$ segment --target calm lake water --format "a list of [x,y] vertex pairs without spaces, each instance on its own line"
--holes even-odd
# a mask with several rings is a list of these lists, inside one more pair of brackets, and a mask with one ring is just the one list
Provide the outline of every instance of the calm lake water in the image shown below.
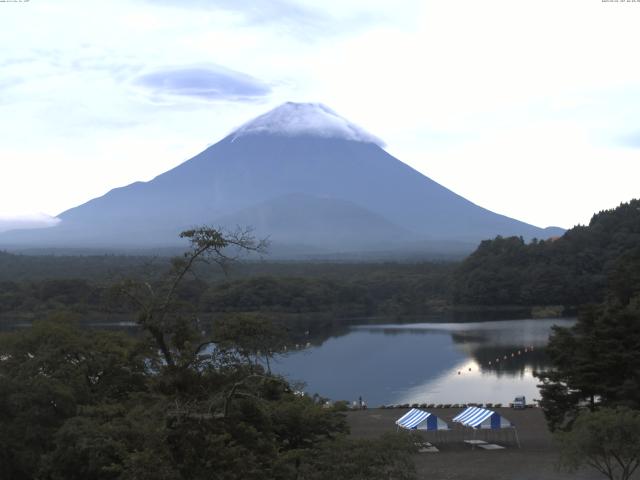
[[552,325],[571,326],[576,320],[552,319],[548,320],[516,320],[464,323],[425,323],[352,326],[344,335],[330,338],[320,345],[292,352],[274,362],[273,370],[284,375],[291,381],[303,381],[306,385],[304,390],[310,394],[316,393],[334,400],[355,400],[360,396],[371,406],[411,403],[509,403],[518,395],[525,395],[528,403],[539,396],[534,372],[549,366],[544,351]]

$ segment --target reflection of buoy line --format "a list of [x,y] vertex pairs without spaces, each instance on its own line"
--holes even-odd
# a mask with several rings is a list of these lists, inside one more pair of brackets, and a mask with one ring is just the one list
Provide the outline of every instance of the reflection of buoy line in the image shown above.
[[[516,351],[509,354],[502,355],[502,358],[498,357],[494,360],[490,360],[485,364],[478,364],[478,370],[480,370],[484,367],[488,367],[497,366],[503,364],[511,359],[515,358],[534,351],[534,346],[528,346]],[[457,372],[458,376],[462,374],[462,370],[458,370]],[[473,371],[471,366],[467,368],[469,372]]]

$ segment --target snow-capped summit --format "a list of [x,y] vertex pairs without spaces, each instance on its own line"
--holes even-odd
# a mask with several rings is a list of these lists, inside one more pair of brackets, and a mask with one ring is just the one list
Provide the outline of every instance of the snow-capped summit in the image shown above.
[[384,143],[378,138],[342,117],[326,106],[320,103],[303,103],[287,102],[264,114],[259,116],[245,124],[232,133],[233,140],[246,135],[264,133],[287,136],[311,135],[327,138],[337,138],[375,144],[382,147]]

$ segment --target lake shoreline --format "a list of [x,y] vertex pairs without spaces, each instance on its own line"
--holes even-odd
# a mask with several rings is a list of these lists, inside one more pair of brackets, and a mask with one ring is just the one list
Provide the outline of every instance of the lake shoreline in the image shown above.
[[[309,326],[320,328],[338,325],[349,327],[364,322],[371,325],[387,323],[407,324],[416,323],[466,323],[522,319],[532,319],[541,320],[574,318],[578,312],[575,307],[556,305],[500,305],[496,306],[443,304],[427,312],[418,314],[399,314],[351,315],[325,311],[307,312],[299,312],[259,311],[267,317],[282,318],[285,324],[295,325],[296,321],[303,320],[309,322]],[[77,319],[78,325],[113,327],[126,323],[135,323],[136,312],[108,312],[92,309],[84,311],[51,309],[39,311],[9,311],[0,313],[0,329],[7,330],[16,327],[22,328],[31,324],[35,321],[47,319],[53,315],[61,312]],[[203,312],[199,315],[211,320],[229,313],[254,314],[254,311],[235,312]]]

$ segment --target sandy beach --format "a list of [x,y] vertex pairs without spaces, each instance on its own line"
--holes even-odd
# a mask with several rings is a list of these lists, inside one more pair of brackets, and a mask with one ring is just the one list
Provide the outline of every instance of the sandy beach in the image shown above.
[[[513,432],[476,432],[476,438],[506,447],[505,449],[488,451],[477,448],[474,449],[463,440],[474,438],[472,431],[460,427],[450,421],[463,409],[430,409],[428,410],[447,422],[453,430],[440,434],[437,439],[431,432],[422,435],[440,450],[436,453],[421,453],[415,455],[415,463],[419,478],[438,480],[442,479],[471,480],[565,480],[573,479],[592,480],[604,478],[598,472],[586,469],[575,473],[562,472],[557,469],[557,455],[551,435],[546,426],[543,412],[537,408],[518,410],[503,408],[494,409],[516,425],[521,448],[518,448]],[[403,415],[409,409],[370,409],[348,412],[347,416],[352,436],[363,438],[374,438],[386,432],[396,431],[395,420]]]

